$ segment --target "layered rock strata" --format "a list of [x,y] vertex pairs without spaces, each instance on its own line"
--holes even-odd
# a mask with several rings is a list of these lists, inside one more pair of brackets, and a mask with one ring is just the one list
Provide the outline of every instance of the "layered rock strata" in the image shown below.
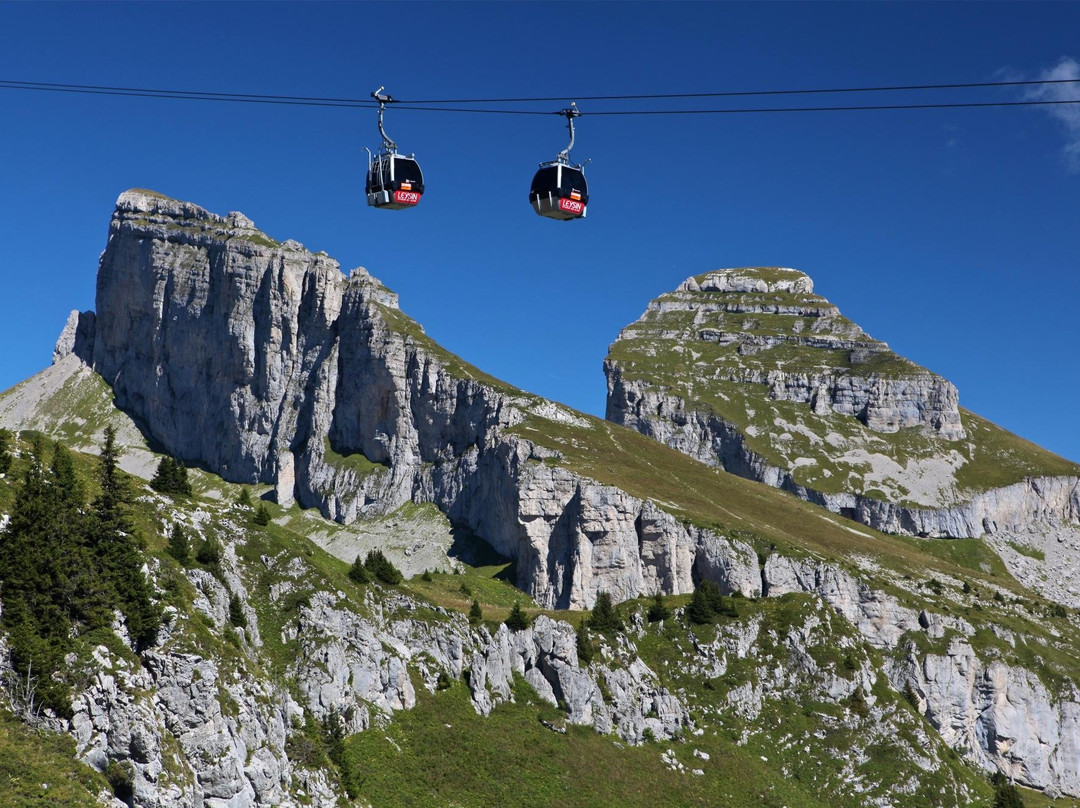
[[329,256],[307,252],[298,242],[274,243],[238,212],[222,218],[193,205],[133,190],[119,198],[98,274],[96,315],[77,315],[64,331],[57,356],[91,355],[93,368],[111,385],[118,405],[141,425],[151,440],[176,457],[237,482],[273,484],[280,502],[320,508],[324,515],[346,524],[364,515],[388,513],[410,500],[434,502],[456,526],[472,531],[518,562],[518,584],[545,607],[589,607],[601,589],[621,600],[648,592],[690,592],[694,573],[714,575],[724,588],[752,594],[760,587],[754,552],[717,534],[687,526],[651,504],[552,464],[558,454],[508,431],[529,417],[577,419],[574,415],[490,379],[439,348],[398,308],[396,296],[361,268],[345,279]]
[[[1034,522],[1075,523],[1080,517],[1080,478],[1065,476],[1029,477],[1014,484],[989,490],[962,490],[954,476],[970,455],[956,452],[968,436],[961,421],[956,388],[946,380],[892,353],[886,344],[871,338],[826,300],[814,294],[811,278],[795,270],[779,268],[725,269],[685,281],[678,289],[651,302],[641,318],[621,331],[605,362],[608,390],[606,418],[631,427],[701,461],[790,492],[878,530],[922,536],[966,537],[1027,528]],[[872,436],[903,432],[922,433],[928,438],[889,449],[888,440]],[[772,402],[792,402],[801,406],[794,423],[777,414]],[[816,472],[821,488],[797,479]],[[866,495],[881,485],[893,495]],[[866,472],[877,461],[886,472]]]

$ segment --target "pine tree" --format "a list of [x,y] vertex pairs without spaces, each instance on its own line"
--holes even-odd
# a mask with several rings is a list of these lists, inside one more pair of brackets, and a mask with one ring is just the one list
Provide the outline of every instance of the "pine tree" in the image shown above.
[[179,522],[173,524],[167,549],[170,555],[182,564],[186,564],[190,558],[190,544],[186,533],[183,529]]
[[237,496],[235,501],[237,505],[244,507],[251,507],[252,505],[250,493],[246,486],[242,486]]
[[515,601],[511,610],[504,622],[512,631],[519,631],[529,628],[530,624],[530,620],[517,601]]
[[90,544],[103,566],[106,578],[112,584],[113,594],[126,619],[128,631],[138,650],[153,643],[160,621],[160,614],[151,599],[149,586],[141,571],[142,562],[133,534],[133,526],[127,512],[131,499],[130,488],[120,472],[118,463],[121,452],[115,441],[115,429],[111,425],[105,428],[105,438],[99,461],[99,477],[100,493],[93,503],[93,521]]
[[576,648],[578,656],[580,662],[587,664],[591,661],[594,653],[594,649],[587,632],[587,628],[584,621],[579,625],[576,632]]
[[597,631],[618,631],[623,629],[623,624],[609,593],[602,591],[597,594],[593,610],[588,620],[589,627]]
[[220,564],[223,553],[223,549],[220,543],[216,540],[210,537],[206,537],[201,543],[196,553],[196,560],[200,563],[210,567],[215,567]]
[[403,575],[389,559],[379,550],[373,550],[368,553],[365,563],[366,568],[373,578],[388,585],[396,585],[402,583]]
[[653,603],[650,606],[647,613],[647,619],[651,622],[658,622],[668,619],[671,615],[671,611],[667,607],[664,602],[662,594],[658,592],[654,597]]
[[360,555],[358,554],[348,573],[350,579],[360,584],[365,584],[371,581],[371,577]]
[[173,496],[190,496],[192,491],[185,466],[170,456],[166,455],[160,461],[156,472],[150,483],[151,487],[155,490]]
[[4,428],[0,428],[0,475],[4,475],[9,471],[13,461],[11,450],[11,432]]
[[235,627],[245,628],[247,625],[247,619],[243,609],[242,601],[238,595],[232,594],[229,601],[229,619],[231,624]]
[[262,526],[267,526],[271,520],[270,514],[265,504],[260,502],[252,521],[257,525]]
[[475,627],[480,625],[483,619],[483,614],[482,609],[478,600],[474,599],[468,614],[469,622],[471,626]]

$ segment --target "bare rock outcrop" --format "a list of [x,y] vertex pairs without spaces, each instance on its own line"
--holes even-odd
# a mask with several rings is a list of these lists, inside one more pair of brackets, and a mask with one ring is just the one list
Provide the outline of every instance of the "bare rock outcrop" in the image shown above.
[[1030,473],[1016,473],[1017,483],[991,488],[961,483],[957,470],[976,462],[993,465],[993,451],[981,449],[963,425],[956,388],[950,382],[894,354],[885,343],[872,339],[823,298],[814,294],[811,278],[795,270],[779,268],[725,269],[687,280],[674,291],[653,300],[639,320],[623,329],[605,361],[608,388],[607,419],[633,428],[703,462],[784,490],[881,531],[923,536],[966,537],[1025,529],[1036,523],[1061,524],[1077,522],[1077,477],[1038,471],[1043,467],[1067,470],[1069,465],[1039,456],[1029,461]]
[[236,482],[272,484],[281,503],[296,501],[342,523],[392,511],[408,501],[433,502],[456,526],[477,533],[504,554],[518,559],[519,585],[546,607],[589,608],[600,590],[622,599],[655,592],[690,592],[694,573],[715,576],[722,586],[752,594],[758,586],[752,551],[711,532],[687,527],[653,505],[558,466],[558,454],[511,431],[529,417],[582,419],[481,374],[434,344],[398,307],[396,296],[361,268],[344,277],[333,260],[293,242],[275,243],[238,213],[223,217],[149,192],[129,191],[119,198],[99,270],[96,316],[74,318],[65,331],[62,353],[80,341],[69,334],[81,321],[93,322],[92,366],[112,387],[118,404],[168,453]]

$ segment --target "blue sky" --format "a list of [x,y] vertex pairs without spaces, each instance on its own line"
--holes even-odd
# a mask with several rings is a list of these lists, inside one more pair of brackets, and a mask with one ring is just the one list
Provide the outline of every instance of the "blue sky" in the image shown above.
[[[363,203],[364,146],[378,146],[375,113],[369,110],[253,105],[0,90],[0,234],[0,390],[44,368],[70,309],[93,309],[96,266],[116,197],[128,187],[148,187],[222,213],[240,209],[270,235],[331,253],[345,269],[363,265],[401,295],[401,305],[437,340],[482,369],[524,388],[602,416],[606,391],[601,366],[609,344],[658,295],[690,276],[726,266],[785,265],[810,273],[820,291],[875,337],[956,383],[964,406],[1071,459],[1080,460],[1077,300],[1080,296],[1080,120],[1036,108],[1014,108],[735,115],[589,116],[590,111],[645,108],[645,102],[586,102],[582,96],[929,84],[1035,78],[1080,58],[1080,4],[1072,3],[222,3],[0,3],[0,79],[361,99],[381,84],[400,99],[555,97],[566,100],[522,108],[556,110],[577,99],[582,111],[573,158],[591,158],[589,219],[568,224],[538,218],[526,202],[532,172],[566,145],[565,122],[556,117],[389,111],[386,127],[404,151],[415,151],[425,171],[428,192],[417,210],[371,211]],[[1020,89],[705,100],[701,107],[1020,100]]]

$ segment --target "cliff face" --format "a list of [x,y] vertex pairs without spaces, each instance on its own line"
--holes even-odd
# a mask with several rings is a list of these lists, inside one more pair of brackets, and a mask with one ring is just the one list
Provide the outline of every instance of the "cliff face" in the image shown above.
[[607,418],[636,429],[703,462],[778,487],[882,531],[957,538],[1020,529],[1038,520],[1076,521],[1078,468],[960,410],[954,385],[892,352],[885,343],[872,339],[823,298],[814,294],[811,278],[795,270],[778,268],[724,269],[685,281],[678,289],[651,302],[640,319],[623,330],[604,363],[608,385]]
[[759,585],[754,551],[711,532],[688,527],[643,500],[557,466],[558,453],[509,431],[527,418],[586,423],[583,418],[489,378],[439,348],[397,306],[397,297],[360,268],[344,279],[334,261],[292,242],[275,243],[237,212],[222,218],[186,203],[135,190],[119,198],[99,273],[96,317],[75,317],[58,344],[58,355],[89,355],[95,370],[112,386],[118,403],[170,454],[236,482],[273,484],[281,504],[295,500],[345,524],[365,515],[389,513],[409,500],[434,502],[457,526],[477,533],[501,552],[518,560],[518,584],[547,607],[588,607],[601,589],[622,600],[648,592],[690,592],[694,566],[714,572],[722,586],[752,594]]
[[[785,726],[791,702],[827,706],[820,732],[851,731],[850,764],[828,775],[843,795],[857,779],[866,805],[927,804],[919,790],[930,773],[945,779],[951,804],[967,804],[972,793],[924,722],[903,705],[902,692],[950,746],[981,767],[999,769],[1034,787],[1080,794],[1080,713],[1074,623],[985,565],[949,566],[895,538],[869,534],[775,492],[724,476],[631,432],[514,390],[440,349],[398,308],[396,297],[362,269],[345,278],[330,258],[264,236],[238,213],[224,217],[143,191],[120,197],[100,269],[97,312],[72,315],[50,372],[0,402],[0,424],[40,427],[80,389],[100,407],[104,385],[80,362],[89,362],[150,439],[170,453],[236,482],[271,484],[282,504],[294,500],[344,524],[394,511],[407,501],[433,503],[454,524],[516,560],[517,584],[545,607],[590,607],[601,590],[620,601],[644,594],[690,592],[701,578],[743,595],[741,617],[700,631],[680,616],[669,628],[646,626],[639,612],[589,666],[578,658],[574,629],[544,617],[523,633],[470,627],[463,616],[395,593],[342,591],[353,584],[317,575],[309,550],[260,545],[232,514],[172,513],[199,535],[224,535],[227,544],[222,577],[159,557],[149,568],[163,602],[179,591],[157,645],[140,656],[97,648],[68,723],[81,758],[100,768],[121,759],[133,766],[136,805],[286,805],[299,795],[329,806],[337,797],[325,770],[307,768],[288,753],[307,717],[355,733],[417,704],[419,684],[434,692],[443,677],[467,680],[470,702],[481,715],[513,697],[515,674],[529,683],[542,701],[565,707],[567,719],[635,743],[704,731],[709,714],[743,727],[739,748],[755,735],[791,758],[781,772],[833,747],[797,748]],[[950,536],[1019,530],[1035,519],[1080,519],[1077,479],[1064,473],[988,488],[958,504],[966,470],[981,463],[987,426],[957,408],[953,386],[896,356],[842,317],[798,272],[719,273],[684,285],[674,299],[661,298],[615,345],[608,363],[612,414],[684,452],[893,532]],[[884,756],[904,761],[904,774],[857,771]],[[245,629],[231,625],[228,605],[235,594],[245,605]],[[919,581],[929,575],[944,606],[932,608]],[[866,494],[903,486],[908,504]],[[808,485],[815,483],[841,478],[850,490]]]

